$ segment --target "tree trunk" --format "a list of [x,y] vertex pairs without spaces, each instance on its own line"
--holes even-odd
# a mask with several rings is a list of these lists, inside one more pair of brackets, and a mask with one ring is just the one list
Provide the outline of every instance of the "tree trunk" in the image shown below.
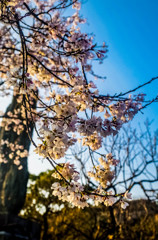
[[[13,121],[9,126],[10,128],[8,132],[5,128],[7,124],[5,121],[9,121],[9,118],[5,118],[2,121],[3,125],[0,130],[0,213],[5,213],[18,214],[23,206],[25,200],[27,187],[28,176],[28,172],[27,157],[20,157],[20,164],[22,169],[20,171],[15,163],[18,147],[18,145],[22,146],[25,150],[29,151],[30,144],[30,140],[28,136],[28,131],[27,126],[23,124],[23,119],[21,110],[23,105],[22,100],[19,104],[18,100],[19,96],[14,94],[12,102],[7,109],[5,115],[7,117],[9,112],[18,114],[18,118],[22,121],[20,124],[22,124],[24,128],[19,136],[16,130],[16,125]],[[29,125],[29,135],[32,136],[33,130],[33,124],[30,120]],[[36,108],[36,102],[34,99],[33,102],[32,108]],[[14,154],[13,159],[9,155],[10,153]],[[4,159],[6,159],[6,163],[3,162]],[[7,140],[11,145],[8,145]],[[15,150],[12,150],[14,146]]]

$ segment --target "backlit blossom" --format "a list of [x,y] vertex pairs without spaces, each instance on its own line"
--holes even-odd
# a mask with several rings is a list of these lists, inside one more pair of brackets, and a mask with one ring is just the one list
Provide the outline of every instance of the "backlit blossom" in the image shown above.
[[[35,147],[34,152],[43,158],[47,158],[54,168],[53,177],[57,178],[59,182],[53,183],[52,188],[53,194],[63,201],[67,201],[78,207],[87,207],[89,201],[96,205],[102,203],[111,207],[119,197],[109,190],[107,190],[115,176],[115,169],[119,161],[110,153],[106,155],[100,154],[104,137],[117,135],[123,124],[133,119],[141,108],[144,98],[144,94],[140,94],[136,96],[129,95],[122,99],[119,94],[114,97],[107,94],[105,86],[102,90],[105,95],[100,95],[95,79],[101,78],[93,73],[93,60],[98,60],[102,64],[107,52],[107,47],[105,43],[100,47],[95,44],[93,34],[88,34],[83,32],[81,27],[86,21],[79,13],[81,6],[81,1],[71,0],[66,1],[60,0],[14,0],[7,1],[0,8],[1,19],[0,40],[0,77],[3,83],[0,87],[1,96],[6,96],[14,94],[19,105],[16,110],[8,112],[1,122],[1,125],[7,133],[12,129],[18,137],[27,130],[28,135],[32,124],[38,137],[37,143],[31,139]],[[94,152],[100,155],[97,164],[93,163],[93,169],[87,173],[89,181],[96,183],[96,188],[90,191],[86,190],[85,186],[81,184],[81,177],[78,168],[71,162],[62,162],[63,158],[77,141],[81,143],[89,152],[91,159]],[[20,144],[14,143],[10,143],[7,139],[1,142],[1,147],[8,148],[8,159],[13,162],[20,171],[23,167],[22,160],[28,156],[28,152]],[[131,199],[131,193],[126,192],[119,196],[127,199]],[[66,16],[66,11],[62,11],[71,6],[72,15]],[[0,163],[7,162],[5,156],[1,153]],[[121,201],[122,208],[126,208],[129,203]],[[37,102],[37,109],[32,108],[34,102]],[[92,80],[90,74],[94,75]]]

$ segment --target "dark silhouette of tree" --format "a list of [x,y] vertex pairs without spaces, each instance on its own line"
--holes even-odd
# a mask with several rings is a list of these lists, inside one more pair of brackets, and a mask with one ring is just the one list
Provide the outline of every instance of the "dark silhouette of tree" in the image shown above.
[[[24,203],[26,194],[28,177],[28,171],[27,158],[29,147],[31,142],[29,136],[32,137],[33,129],[33,124],[30,118],[27,126],[23,124],[24,118],[22,114],[22,101],[20,101],[19,96],[15,94],[10,105],[8,107],[5,113],[5,115],[2,121],[2,126],[0,130],[0,148],[1,160],[4,160],[0,164],[0,213],[7,213],[18,214],[22,207]],[[36,102],[34,99],[32,103],[32,108],[35,109],[36,107]],[[13,122],[18,120],[18,125]],[[11,120],[9,125],[8,122],[9,120]]]

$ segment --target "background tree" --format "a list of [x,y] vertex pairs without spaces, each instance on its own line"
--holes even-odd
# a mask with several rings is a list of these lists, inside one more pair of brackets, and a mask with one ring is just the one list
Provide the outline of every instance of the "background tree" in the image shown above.
[[129,206],[126,210],[122,210],[119,204],[113,206],[113,216],[111,213],[111,206],[107,207],[102,204],[95,206],[91,205],[90,207],[84,209],[80,209],[64,202],[59,201],[52,195],[50,177],[53,171],[47,171],[49,172],[42,173],[38,176],[31,176],[25,205],[20,214],[26,218],[33,219],[40,222],[42,226],[41,240],[45,239],[50,240],[54,239],[56,240],[60,239],[67,240],[71,239],[78,240],[83,240],[94,239],[92,240],[114,239],[118,240],[122,239],[126,240],[143,239],[156,239],[158,235],[158,207],[155,202],[144,200],[146,199],[131,201]]
[[40,173],[39,176],[34,175],[30,175],[29,181],[28,183],[28,187],[25,205],[21,213],[26,217],[30,219],[34,220],[42,224],[42,230],[41,235],[42,233],[42,239],[44,240],[48,239],[48,235],[50,226],[48,222],[49,218],[50,220],[52,215],[53,216],[52,220],[57,221],[55,219],[58,212],[63,205],[64,204],[60,201],[59,201],[57,197],[53,196],[51,188],[51,186],[55,181],[55,180],[52,176],[53,171],[48,170],[50,171]]
[[71,157],[75,158],[82,173],[82,178],[87,184],[91,184],[93,186],[95,182],[91,182],[89,178],[86,174],[86,168],[89,168],[89,163],[91,160],[94,164],[98,164],[98,155],[111,152],[116,158],[120,160],[118,164],[115,169],[115,177],[111,183],[108,187],[118,194],[122,191],[131,192],[136,192],[141,190],[140,195],[148,199],[156,201],[158,196],[158,190],[157,186],[158,182],[158,131],[151,131],[151,127],[152,121],[146,120],[143,126],[139,124],[137,128],[133,128],[130,124],[123,127],[120,133],[115,136],[110,136],[105,139],[103,143],[104,149],[100,152],[90,152],[91,159],[89,159],[89,153],[90,149],[79,145],[76,147],[71,149],[71,154],[67,154],[67,160]]
[[[31,142],[29,136],[31,137],[33,132],[33,124],[30,118],[28,122],[28,126],[23,124],[24,120],[22,113],[22,108],[23,108],[21,99],[19,99],[20,96],[15,93],[13,97],[12,102],[7,109],[1,124],[0,135],[0,153],[1,157],[0,168],[0,213],[5,213],[18,214],[23,206],[25,199],[27,187],[28,175],[28,170],[27,159],[29,148]],[[32,105],[32,109],[36,109],[36,102],[37,101],[33,100]]]
[[41,239],[99,239],[105,239],[105,235],[111,234],[113,231],[113,226],[110,219],[110,212],[103,206],[87,208],[83,210],[77,208],[73,208],[71,204],[57,200],[57,197],[53,196],[51,188],[52,182],[56,181],[53,177],[51,183],[50,177],[54,171],[49,171],[41,173],[39,176],[31,175],[30,174],[30,178],[26,200],[23,210],[21,211],[21,215],[27,218],[38,221],[40,222],[42,226]]
[[110,138],[103,143],[106,151],[112,150],[110,151],[117,156],[121,160],[116,170],[116,177],[111,185],[115,192],[116,191],[118,184],[127,191],[131,191],[136,192],[141,190],[141,195],[148,199],[148,200],[152,200],[156,201],[158,196],[158,190],[157,186],[158,182],[158,131],[152,132],[150,126],[151,128],[151,123],[147,119],[145,123],[141,128],[140,124],[138,129],[134,129],[130,126],[124,127],[121,134],[115,137]]

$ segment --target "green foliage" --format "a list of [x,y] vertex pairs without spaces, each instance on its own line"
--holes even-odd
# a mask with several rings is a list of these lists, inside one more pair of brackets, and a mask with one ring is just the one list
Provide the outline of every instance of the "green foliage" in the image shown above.
[[53,184],[55,180],[51,176],[54,171],[47,171],[46,173],[42,173],[38,176],[30,175],[30,179],[28,187],[28,191],[25,205],[21,213],[24,217],[35,220],[41,223],[42,229],[41,240],[105,240],[113,239],[114,240],[151,240],[158,239],[158,206],[154,203],[143,200],[139,200],[130,202],[130,206],[125,210],[121,210],[119,206],[111,207],[106,207],[103,205],[96,207],[91,206],[91,207],[82,209],[74,208],[69,204],[62,202],[52,195],[51,184]]
[[56,211],[56,207],[62,205],[62,203],[57,197],[53,196],[51,189],[51,185],[54,183],[55,179],[51,176],[53,172],[54,171],[48,171],[42,174],[41,172],[39,176],[34,175],[30,175],[26,199],[24,207],[21,213],[24,217],[29,218],[42,222],[43,216],[45,214],[49,215],[50,214],[55,211]]

